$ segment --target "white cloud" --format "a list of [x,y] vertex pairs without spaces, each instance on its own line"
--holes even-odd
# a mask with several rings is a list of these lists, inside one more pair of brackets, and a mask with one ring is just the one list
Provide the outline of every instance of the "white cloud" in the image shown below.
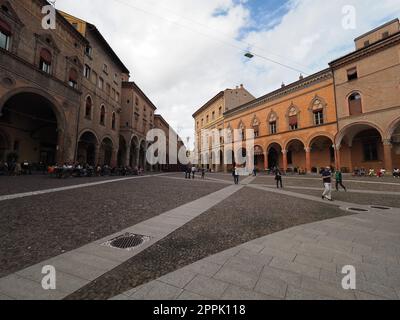
[[[248,61],[236,47],[246,49],[246,45],[233,40],[241,35],[244,41],[255,45],[253,50],[263,56],[274,59],[310,73],[326,67],[329,61],[353,49],[353,38],[389,19],[400,16],[400,4],[398,0],[339,0],[335,1],[317,0],[291,0],[288,5],[289,10],[277,25],[275,20],[273,29],[254,31],[244,35],[240,31],[255,25],[250,18],[250,12],[244,1],[222,0],[169,0],[167,5],[163,0],[146,0],[145,2],[136,0],[80,0],[58,0],[57,4],[58,8],[82,18],[96,25],[131,71],[133,80],[141,87],[157,106],[158,110],[183,138],[190,136],[193,141],[194,122],[191,116],[195,110],[221,90],[243,83],[254,95],[259,96],[279,87],[282,81],[288,83],[297,79],[299,74],[258,57]],[[353,30],[343,30],[341,23],[343,17],[341,8],[345,5],[352,5],[356,8],[357,18],[357,28]],[[262,21],[260,25],[272,25],[267,21]],[[215,15],[216,11],[223,14]]]

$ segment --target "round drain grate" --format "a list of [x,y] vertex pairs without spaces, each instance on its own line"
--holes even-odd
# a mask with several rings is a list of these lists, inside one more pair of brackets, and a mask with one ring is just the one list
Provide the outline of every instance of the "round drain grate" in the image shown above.
[[110,243],[111,246],[122,249],[126,249],[136,247],[140,245],[144,242],[144,240],[142,236],[134,235],[130,235],[132,236],[124,236],[120,238],[118,238],[114,240]]
[[129,233],[126,233],[108,241],[102,244],[105,246],[109,246],[108,247],[121,249],[128,250],[132,250],[140,246],[144,243],[150,240],[150,237],[146,236]]

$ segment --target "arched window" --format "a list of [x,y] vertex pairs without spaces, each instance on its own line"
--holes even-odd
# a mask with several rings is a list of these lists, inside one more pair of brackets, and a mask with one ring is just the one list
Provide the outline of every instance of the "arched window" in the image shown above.
[[78,82],[78,73],[75,68],[71,68],[69,74],[69,78],[68,82],[69,86],[74,87],[72,88],[77,88]]
[[106,113],[104,105],[102,106],[101,107],[100,120],[100,124],[104,126],[105,124],[105,115]]
[[47,73],[51,73],[52,55],[49,50],[48,50],[44,48],[40,50],[40,60],[39,64],[40,70]]
[[351,94],[348,99],[349,109],[349,113],[352,117],[352,115],[357,115],[362,114],[362,98],[360,94],[356,92],[352,94]]
[[288,115],[289,121],[289,129],[292,130],[296,130],[299,128],[298,121],[298,113],[296,107],[292,106],[289,111]]
[[274,113],[272,113],[269,118],[269,130],[270,134],[276,134],[277,132],[277,115]]
[[10,46],[11,36],[11,28],[7,23],[2,20],[0,20],[0,48],[7,50],[9,50]]
[[256,138],[260,136],[260,132],[258,131],[260,131],[259,127],[260,123],[257,117],[258,116],[254,116],[252,123],[252,125],[254,132],[254,137]]
[[320,99],[315,99],[315,100],[313,103],[312,108],[314,123],[316,125],[320,125],[324,124],[324,106]]
[[116,128],[116,116],[115,112],[113,112],[112,117],[112,130],[115,130]]
[[90,96],[88,96],[86,100],[85,109],[85,118],[90,119],[91,119],[92,111],[92,100]]

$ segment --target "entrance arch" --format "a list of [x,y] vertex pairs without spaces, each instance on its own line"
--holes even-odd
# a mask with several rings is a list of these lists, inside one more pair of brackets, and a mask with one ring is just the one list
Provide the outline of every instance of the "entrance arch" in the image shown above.
[[97,164],[97,151],[99,144],[98,138],[97,137],[92,131],[88,130],[85,130],[80,136],[78,143],[78,152],[77,159],[79,163],[84,164],[88,164],[92,166],[98,165]]
[[257,170],[261,172],[263,172],[265,168],[265,163],[264,152],[262,147],[258,145],[257,144],[254,148],[254,165]]
[[382,130],[373,124],[367,123],[356,123],[342,129],[339,133],[336,140],[336,145],[340,147],[339,154],[342,171],[347,172],[352,172],[358,169],[363,169],[366,171],[370,169],[378,170],[385,167],[385,161]]
[[16,153],[18,157],[17,161],[28,161],[33,164],[41,163],[45,165],[52,165],[58,162],[64,161],[64,135],[65,121],[63,112],[57,101],[47,93],[41,90],[30,88],[19,88],[8,93],[0,99],[0,123],[5,123],[4,130],[5,134],[10,137],[9,143],[14,146],[12,152]]
[[130,142],[130,147],[129,166],[132,168],[138,167],[139,165],[139,142],[137,137],[135,136],[133,136]]
[[333,140],[325,135],[315,136],[309,143],[310,159],[310,167],[308,171],[315,173],[319,173],[321,169],[327,166],[335,167],[335,151],[333,145]]
[[296,172],[296,173],[300,171],[303,172],[306,170],[306,156],[305,145],[302,140],[296,139],[294,139],[289,141],[286,145],[287,155],[287,167],[289,171]]
[[103,139],[100,147],[99,164],[110,166],[111,166],[113,151],[113,143],[111,139],[107,137]]
[[267,149],[268,153],[268,169],[281,168],[283,167],[282,158],[282,148],[280,144],[275,142],[269,145]]

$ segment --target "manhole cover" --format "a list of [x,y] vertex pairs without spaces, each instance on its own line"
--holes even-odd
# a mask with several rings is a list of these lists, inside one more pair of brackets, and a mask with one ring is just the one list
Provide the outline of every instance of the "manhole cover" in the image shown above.
[[125,233],[102,244],[102,245],[114,248],[116,248],[130,251],[140,246],[146,242],[150,240],[150,237],[146,236],[129,233]]
[[368,210],[367,209],[359,208],[348,208],[349,211],[364,212],[368,212]]
[[389,210],[392,208],[381,206],[372,206],[370,207],[374,209],[385,210]]

